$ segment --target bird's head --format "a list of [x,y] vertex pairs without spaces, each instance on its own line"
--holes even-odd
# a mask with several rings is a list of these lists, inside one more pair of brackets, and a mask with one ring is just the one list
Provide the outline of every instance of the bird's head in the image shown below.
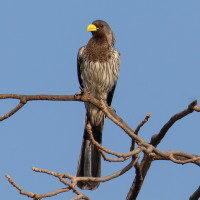
[[96,38],[103,38],[103,37],[107,38],[107,40],[111,46],[114,46],[115,40],[114,35],[109,25],[104,21],[100,20],[97,20],[92,23],[93,24],[88,25],[87,30],[88,31],[92,32],[93,37]]

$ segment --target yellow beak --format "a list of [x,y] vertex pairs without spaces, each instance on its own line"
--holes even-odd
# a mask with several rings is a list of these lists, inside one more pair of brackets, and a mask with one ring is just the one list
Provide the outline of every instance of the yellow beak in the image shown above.
[[93,24],[90,24],[89,26],[88,24],[87,31],[91,31],[89,32],[93,31],[97,31],[97,27]]

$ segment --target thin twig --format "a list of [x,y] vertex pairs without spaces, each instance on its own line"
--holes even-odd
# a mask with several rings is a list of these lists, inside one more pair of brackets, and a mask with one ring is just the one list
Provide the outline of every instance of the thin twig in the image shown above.
[[[77,181],[83,181],[88,182],[86,181],[101,182],[106,182],[113,179],[118,177],[122,175],[131,169],[137,162],[139,158],[139,155],[135,161],[131,161],[127,166],[120,170],[110,175],[103,177],[98,177],[100,178],[94,177],[75,177],[73,178]],[[63,176],[64,178],[68,178],[68,174],[64,174]]]
[[[140,122],[140,123],[135,130],[135,134],[138,135],[139,132],[141,127],[146,123],[151,116],[151,113],[149,113],[144,117],[146,118],[141,121],[143,122]],[[130,150],[131,150],[131,151],[135,149],[135,141],[136,140],[132,139],[132,142]]]
[[38,195],[31,192],[25,192],[21,187],[16,184],[8,174],[5,175],[8,180],[13,186],[14,187],[20,192],[20,194],[24,195],[31,198],[36,198],[37,199],[38,198],[39,200],[39,196]]
[[199,108],[200,109],[197,104],[197,100],[194,101],[188,105],[188,108],[178,113],[171,117],[169,121],[164,125],[158,134],[153,136],[151,142],[152,145],[156,147],[159,144],[166,134],[171,126],[176,122],[194,111],[195,111],[199,112]]
[[91,125],[87,124],[86,128],[92,142],[96,147],[109,154],[114,155],[118,157],[128,158],[141,152],[141,150],[142,149],[138,148],[130,152],[126,153],[120,153],[112,151],[102,146],[102,145],[95,141],[95,140],[92,134]]
[[[176,157],[174,156],[173,158],[169,156],[171,152],[162,152],[155,148],[162,140],[171,126],[178,120],[195,111],[199,112],[200,109],[197,104],[197,100],[196,100],[189,104],[188,108],[179,113],[176,114],[172,117],[170,119],[162,128],[158,134],[152,136],[151,140],[151,144],[155,147],[152,147],[155,154],[157,156],[161,158],[164,158],[168,160],[172,160],[173,162],[180,163],[180,160],[173,159]],[[153,158],[151,153],[149,154],[145,154],[140,164],[140,169],[141,167],[143,181],[138,186],[136,183],[136,176],[129,191],[127,196],[126,200],[135,200],[137,197],[143,184],[144,180],[149,169],[153,160],[155,160],[155,158],[154,156]],[[186,162],[188,161],[188,154],[183,152],[182,152],[177,156],[179,156]],[[199,162],[198,158],[196,158],[194,159],[193,155],[190,155],[189,158],[190,159],[193,159],[192,161],[199,166],[200,166],[200,162]]]
[[[104,177],[79,177],[73,176],[69,174],[66,174],[66,173],[62,175],[61,173],[57,173],[50,171],[42,169],[40,169],[33,167],[32,169],[36,172],[45,173],[49,175],[52,175],[59,178],[61,182],[68,186],[72,189],[78,194],[78,193],[74,186],[75,186],[78,181],[83,181],[88,182],[86,181],[101,182],[105,182],[120,176],[122,175],[132,168],[137,163],[139,159],[139,154],[134,161],[133,159],[127,166],[126,166],[122,169],[114,173]],[[64,180],[64,178],[67,178],[71,180],[73,184],[71,184]]]
[[145,118],[145,119],[142,120],[135,130],[135,133],[137,136],[140,129],[148,120],[151,116],[151,113],[148,113]]
[[61,193],[70,191],[72,189],[74,193],[76,193],[78,197],[82,196],[78,199],[84,199],[89,200],[89,198],[85,195],[78,191],[74,186],[74,185],[67,182],[63,179],[61,174],[59,173],[49,172],[51,171],[39,169],[39,171],[37,168],[33,168],[34,172],[35,171],[46,173],[50,175],[52,175],[58,178],[59,178],[60,181],[66,185],[70,186],[69,187],[56,190],[52,192],[48,193],[38,194],[30,192],[26,192],[19,186],[15,183],[9,175],[6,175],[6,177],[8,180],[20,193],[21,194],[34,199],[37,200],[41,200],[42,198],[51,197]]
[[11,116],[23,107],[26,103],[25,101],[20,101],[20,103],[14,108],[10,111],[4,115],[0,117],[0,121],[2,121],[10,117]]

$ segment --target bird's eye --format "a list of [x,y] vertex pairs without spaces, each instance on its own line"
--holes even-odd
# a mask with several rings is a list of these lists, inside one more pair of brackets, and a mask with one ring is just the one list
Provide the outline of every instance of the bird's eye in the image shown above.
[[104,25],[100,24],[100,27],[103,28],[103,26]]

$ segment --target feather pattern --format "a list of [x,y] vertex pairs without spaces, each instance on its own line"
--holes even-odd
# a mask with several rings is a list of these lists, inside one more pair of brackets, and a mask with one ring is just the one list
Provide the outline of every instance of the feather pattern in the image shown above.
[[[82,47],[79,52],[79,57],[82,61],[80,67],[80,74],[82,82],[82,86],[92,95],[96,98],[98,99],[102,99],[106,101],[109,93],[116,84],[118,79],[120,62],[120,57],[119,53],[115,50],[113,49],[112,51],[111,58],[106,61],[102,62],[96,61],[91,61],[86,58],[84,52],[86,48],[87,47]],[[86,109],[89,115],[91,116],[95,116],[95,117],[91,119],[91,124],[97,126],[100,122],[103,116],[102,111],[101,111],[97,108],[89,103],[85,103]]]

